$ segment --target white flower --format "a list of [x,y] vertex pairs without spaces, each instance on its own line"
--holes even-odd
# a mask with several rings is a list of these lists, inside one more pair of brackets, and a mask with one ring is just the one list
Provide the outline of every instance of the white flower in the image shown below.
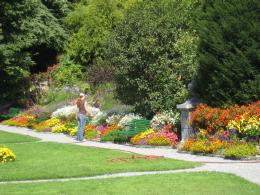
[[118,124],[122,117],[122,115],[118,114],[113,114],[113,115],[107,118],[106,121],[109,125],[116,124]]
[[173,126],[177,124],[180,119],[180,115],[179,113],[175,113],[171,111],[165,111],[159,114],[156,114],[151,121],[151,127],[157,129],[157,128],[161,128],[165,125],[168,124],[172,124]]
[[93,107],[89,105],[87,105],[87,108],[88,110],[92,115],[94,117],[99,114],[102,113],[100,109],[98,108]]
[[106,118],[107,114],[103,112],[101,112],[97,113],[93,118],[92,117],[91,124],[95,125],[99,125],[100,121],[101,120]]
[[135,115],[134,113],[131,113],[126,115],[119,121],[118,126],[123,128],[124,127],[130,124],[132,120],[136,119],[140,119],[143,118],[139,115]]
[[58,109],[54,112],[52,114],[52,118],[56,117],[54,118],[56,118],[60,116],[64,116],[68,117],[70,114],[77,113],[78,109],[76,106],[65,106],[65,107]]

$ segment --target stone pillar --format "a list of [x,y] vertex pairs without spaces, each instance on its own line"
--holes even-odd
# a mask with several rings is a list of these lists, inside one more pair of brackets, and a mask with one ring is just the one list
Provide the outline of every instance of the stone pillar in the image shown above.
[[190,136],[192,132],[191,131],[190,121],[192,112],[196,106],[199,102],[199,100],[198,98],[194,98],[186,101],[182,104],[177,105],[177,110],[178,108],[181,112],[181,142],[185,141],[185,139],[186,139]]

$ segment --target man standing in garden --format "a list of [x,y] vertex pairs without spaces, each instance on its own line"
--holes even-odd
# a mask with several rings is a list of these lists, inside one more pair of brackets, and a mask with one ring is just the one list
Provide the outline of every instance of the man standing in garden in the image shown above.
[[91,116],[91,114],[88,110],[87,105],[86,98],[85,94],[81,93],[80,92],[80,97],[78,99],[76,103],[79,110],[78,115],[77,113],[78,127],[77,136],[76,140],[79,141],[83,141],[84,139],[84,129],[86,124],[88,120],[88,116],[87,115]]

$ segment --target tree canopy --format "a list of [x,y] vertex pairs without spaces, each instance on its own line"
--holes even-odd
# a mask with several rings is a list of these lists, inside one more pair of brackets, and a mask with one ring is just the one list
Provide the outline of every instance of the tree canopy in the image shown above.
[[177,103],[181,103],[187,96],[187,92],[186,88],[193,76],[197,66],[196,53],[197,37],[196,33],[192,27],[191,21],[193,10],[199,5],[190,1],[166,1],[154,0],[140,2],[130,9],[122,23],[116,28],[109,43],[109,53],[107,57],[112,65],[116,67],[115,78],[118,96],[122,102],[135,106],[136,111],[148,116],[157,111],[175,109]]
[[[57,51],[62,50],[64,44],[64,40],[66,40],[67,34],[60,19],[62,15],[56,18],[54,13],[61,11],[58,6],[56,11],[53,2],[48,5],[47,1],[35,0],[27,0],[21,1],[12,0],[8,1],[0,1],[0,54],[1,58],[0,67],[0,75],[1,79],[0,90],[0,100],[12,99],[16,96],[23,96],[28,86],[25,79],[28,78],[30,74],[30,67],[36,64],[34,59],[39,53],[39,48],[43,47]],[[65,3],[67,1],[61,1]]]
[[243,104],[259,100],[260,96],[260,22],[260,16],[259,12],[260,8],[260,1],[256,0],[242,0],[244,1],[230,0],[223,1],[217,0],[213,1],[205,0],[201,11],[199,12],[198,29],[200,40],[198,52],[199,58],[199,67],[197,80],[198,84],[197,89],[203,101],[214,106],[221,106],[234,103]]

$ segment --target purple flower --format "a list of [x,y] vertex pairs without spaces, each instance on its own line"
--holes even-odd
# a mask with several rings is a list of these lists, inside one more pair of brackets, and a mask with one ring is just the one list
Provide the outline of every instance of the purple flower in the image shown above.
[[224,139],[224,136],[222,135],[221,135],[217,138],[221,141],[225,140]]
[[237,130],[238,129],[235,128],[231,129],[231,134],[237,134]]

